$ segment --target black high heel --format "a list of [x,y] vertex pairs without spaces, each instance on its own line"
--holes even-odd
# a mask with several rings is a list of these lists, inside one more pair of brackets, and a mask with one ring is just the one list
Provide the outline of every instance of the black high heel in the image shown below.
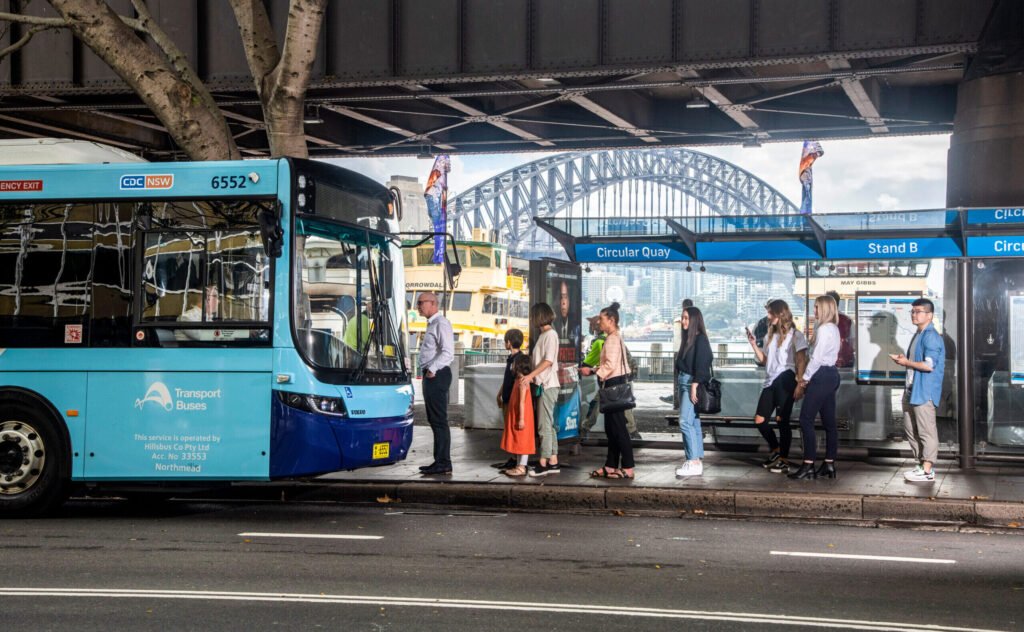
[[803,463],[797,471],[788,475],[788,478],[797,480],[808,479],[816,479],[818,475],[815,470],[814,463]]
[[830,462],[826,461],[820,466],[816,472],[817,477],[822,478],[837,479],[837,471],[834,462]]

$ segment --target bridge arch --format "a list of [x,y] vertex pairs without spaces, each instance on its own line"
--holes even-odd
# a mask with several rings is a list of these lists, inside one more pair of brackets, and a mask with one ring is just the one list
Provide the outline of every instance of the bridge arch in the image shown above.
[[[719,215],[794,214],[799,210],[789,199],[755,175],[725,160],[685,148],[660,148],[641,150],[614,150],[557,154],[515,167],[482,182],[454,197],[450,206],[449,219],[458,239],[469,238],[474,227],[496,232],[499,241],[507,244],[513,252],[536,252],[557,248],[548,235],[537,229],[533,217],[610,217],[645,218]],[[590,211],[596,197],[597,210]]]

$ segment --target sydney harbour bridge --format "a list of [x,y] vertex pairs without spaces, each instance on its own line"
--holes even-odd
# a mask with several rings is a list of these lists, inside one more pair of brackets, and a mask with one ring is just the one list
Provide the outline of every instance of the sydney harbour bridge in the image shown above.
[[798,213],[798,208],[787,198],[755,175],[734,164],[707,154],[683,148],[638,149],[564,153],[548,156],[503,172],[457,195],[450,204],[449,220],[457,239],[469,239],[473,228],[482,228],[508,246],[511,253],[526,258],[545,256],[564,257],[564,250],[551,236],[538,227],[534,219],[578,220],[578,229],[594,235],[610,224],[604,220],[616,220],[620,225],[644,226],[646,220],[722,215],[786,215]]

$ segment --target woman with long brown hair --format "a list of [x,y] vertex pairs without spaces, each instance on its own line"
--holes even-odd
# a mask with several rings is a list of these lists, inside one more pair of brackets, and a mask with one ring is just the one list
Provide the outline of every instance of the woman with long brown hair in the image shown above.
[[[757,429],[769,444],[770,454],[762,465],[774,473],[789,473],[789,455],[792,439],[790,418],[794,404],[794,395],[797,385],[797,374],[802,372],[806,364],[807,341],[803,334],[795,327],[791,310],[785,301],[776,299],[767,304],[768,331],[765,337],[763,350],[757,346],[756,336],[747,329],[747,338],[753,350],[758,364],[765,366],[767,374],[757,406],[754,418]],[[773,416],[779,427],[778,439],[767,419]]]
[[710,381],[713,357],[702,313],[697,307],[686,307],[682,315],[682,327],[685,333],[685,344],[682,351],[678,379],[680,403],[679,423],[683,441],[686,460],[675,472],[679,477],[703,475],[703,434],[696,409],[698,384]]
[[[813,349],[811,358],[796,388],[795,399],[805,398],[801,408],[800,421],[803,446],[803,464],[796,472],[788,475],[793,479],[812,479],[820,477],[836,478],[835,461],[838,449],[838,433],[836,415],[836,394],[841,380],[836,365],[841,344],[838,326],[838,311],[836,303],[832,297],[825,295],[817,298],[814,303],[815,327],[812,343]],[[822,465],[816,470],[814,466],[816,455],[816,439],[814,423],[819,413],[826,433],[826,457]]]
[[540,389],[534,412],[537,431],[540,439],[539,464],[530,471],[530,476],[536,477],[559,473],[557,429],[555,426],[554,409],[560,386],[558,375],[558,337],[552,326],[555,316],[551,307],[546,303],[541,302],[533,305],[529,312],[531,327],[542,332],[534,344],[531,354],[533,370],[527,374],[518,378],[525,389],[534,384]]

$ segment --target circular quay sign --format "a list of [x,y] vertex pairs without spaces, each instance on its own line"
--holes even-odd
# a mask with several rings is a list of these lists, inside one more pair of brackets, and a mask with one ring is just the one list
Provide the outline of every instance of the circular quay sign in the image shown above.
[[709,261],[769,261],[907,259],[1024,257],[1024,207],[1006,207],[807,215],[664,218],[637,220],[562,218],[536,219],[537,224],[556,238],[565,248],[570,260],[580,263],[659,263]]

